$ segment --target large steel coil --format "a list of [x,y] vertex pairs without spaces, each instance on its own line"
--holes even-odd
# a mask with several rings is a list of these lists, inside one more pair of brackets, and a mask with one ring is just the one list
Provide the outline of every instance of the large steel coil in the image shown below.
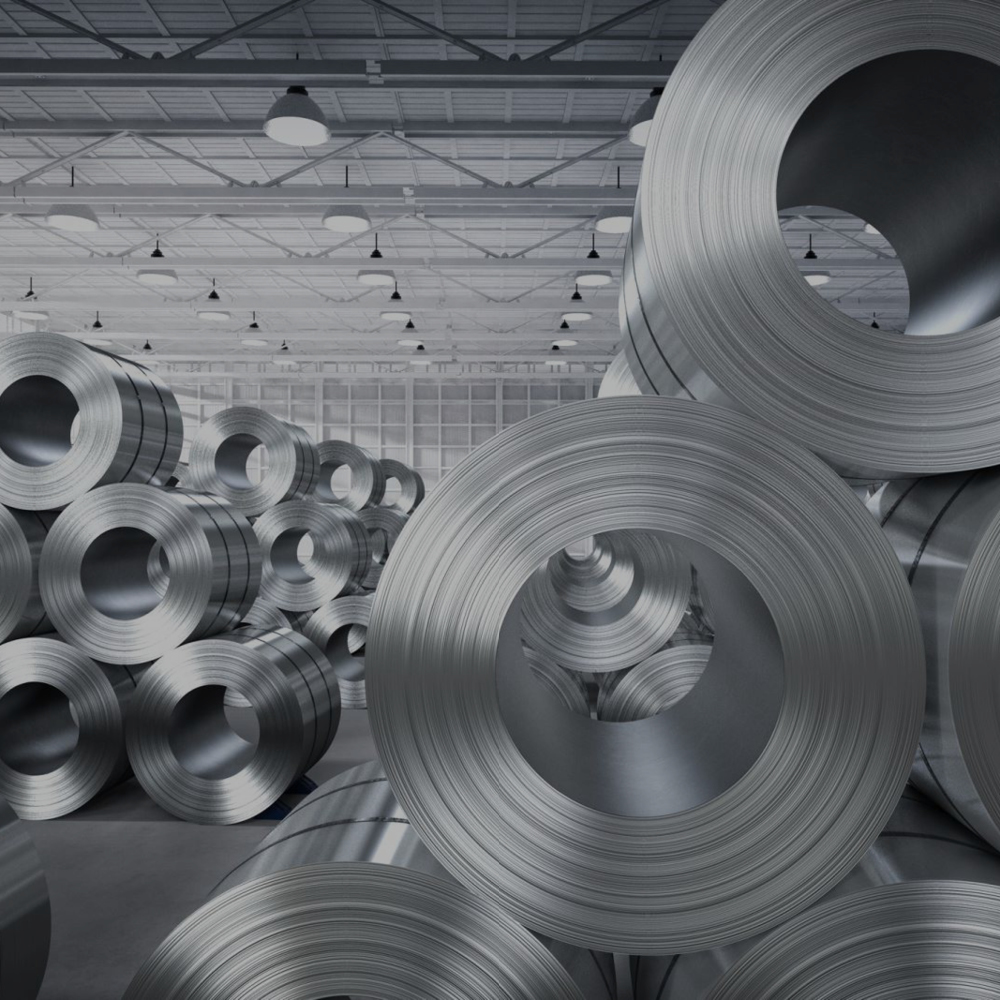
[[0,506],[0,564],[2,571],[3,586],[0,590],[0,641],[50,632],[51,628],[42,603],[38,582],[38,565],[43,544],[54,517],[48,512],[13,510]]
[[[283,501],[303,498],[315,488],[319,471],[319,457],[316,445],[302,428],[253,407],[233,407],[215,414],[202,424],[191,444],[188,470],[184,477],[185,486],[191,489],[220,495],[246,516],[255,516]],[[248,474],[247,462],[259,447],[265,448],[267,455],[266,469],[256,484]]]
[[390,459],[382,459],[381,464],[387,484],[391,481],[395,481],[399,488],[399,493],[395,497],[387,496],[383,500],[384,504],[407,515],[413,512],[425,498],[425,485],[421,476],[413,469],[401,462]]
[[927,652],[928,680],[927,712],[913,778],[926,793],[1000,850],[1000,696],[995,679],[995,665],[1000,657],[1000,637],[996,629],[1000,592],[1000,472],[992,471],[936,477],[908,483],[889,484],[868,503],[881,522],[910,581],[923,628]]
[[244,615],[240,624],[269,630],[283,628],[292,628],[293,624],[288,615],[283,611],[262,598],[258,598],[251,607]]
[[[226,502],[214,496],[146,486],[116,485],[99,488],[76,501],[58,517],[43,545],[39,573],[42,598],[55,629],[66,640],[101,662],[133,664],[151,661],[184,642],[235,627],[254,603],[260,583],[261,550],[250,523]],[[151,574],[150,565],[161,567],[168,581]]]
[[99,663],[55,637],[33,637],[0,644],[0,792],[24,820],[50,819],[70,814],[130,775],[125,748],[125,716],[142,669]]
[[636,1000],[724,1000],[818,998],[825,1000],[881,1000],[918,997],[980,1000],[1000,994],[1000,860],[985,843],[961,827],[916,792],[908,791],[875,844],[854,871],[819,903],[767,935],[723,950],[669,958],[640,957],[633,965]]
[[373,602],[372,595],[344,597],[330,602],[317,609],[303,625],[303,634],[324,652],[329,666],[339,685],[342,706],[348,709],[366,709],[367,705],[364,652]]
[[[320,467],[315,492],[316,497],[322,501],[336,503],[355,511],[380,504],[384,496],[386,479],[380,460],[361,447],[342,440],[327,440],[318,445]],[[334,474],[344,466],[350,471],[350,484],[344,493],[335,491],[332,481]]]
[[388,557],[407,522],[407,515],[390,507],[380,506],[361,511],[359,515],[368,532],[371,549],[371,559],[366,576],[362,582],[363,587],[370,590],[376,589]]
[[570,710],[584,716],[590,717],[590,702],[584,675],[577,671],[565,669],[529,647],[524,647],[524,655],[534,677],[538,681]]
[[676,704],[694,688],[706,669],[712,650],[712,646],[684,643],[659,651],[631,669],[617,676],[611,684],[598,690],[597,714],[601,720],[611,722],[630,722],[652,717]]
[[[994,219],[1000,207],[1000,142],[990,109],[1000,98],[1000,7],[977,0],[914,3],[892,0],[730,0],[716,12],[681,58],[662,97],[649,135],[622,285],[623,339],[633,373],[642,391],[718,403],[756,417],[819,454],[847,476],[894,478],[1000,465],[1000,288],[994,278],[1000,250]],[[891,243],[909,282],[909,336],[855,322],[807,287],[786,246],[775,210],[819,205],[853,214],[874,225]]]
[[0,503],[26,510],[52,510],[62,508],[94,487],[119,482],[164,485],[176,468],[183,442],[183,420],[172,391],[149,370],[133,362],[88,347],[72,339],[55,334],[32,332],[0,341]]
[[[255,520],[253,528],[260,542],[262,561],[261,596],[281,608],[291,612],[310,611],[331,600],[358,590],[370,567],[371,555],[368,532],[356,513],[344,507],[307,501],[288,501],[270,509]],[[304,555],[300,547],[308,540],[311,544],[311,552]]]
[[[824,464],[775,433],[719,408],[644,396],[579,402],[526,420],[486,443],[448,475],[413,518],[383,577],[375,602],[366,657],[372,729],[382,762],[408,816],[433,853],[464,884],[502,905],[527,926],[570,943],[617,952],[652,953],[691,951],[745,938],[779,923],[817,899],[849,871],[883,828],[913,760],[924,703],[923,649],[912,596],[887,539],[850,491]],[[657,533],[695,566],[712,604],[717,629],[710,663],[695,688],[668,712],[626,726],[574,716],[531,681],[520,643],[517,594],[537,565],[575,540],[614,529]]]
[[35,1000],[41,987],[48,959],[50,939],[50,908],[47,884],[40,860],[24,823],[20,822],[11,808],[0,797],[0,995],[6,1000]]
[[618,351],[605,373],[601,381],[598,393],[599,398],[623,396],[640,395],[641,391],[629,367],[628,360],[624,351]]
[[659,536],[643,532],[613,531],[596,535],[589,554],[577,557],[564,550],[555,554],[529,578],[523,597],[523,637],[527,644],[566,668],[597,673],[622,669],[636,664],[664,646],[680,622],[687,608],[691,581],[691,567]]
[[379,765],[372,763],[352,769],[320,787],[267,837],[256,852],[226,878],[211,901],[174,931],[140,970],[126,994],[126,1000],[232,997],[253,1000],[276,996],[405,998],[409,1000],[439,1000],[443,997],[522,1000],[613,1000],[609,958],[558,945],[548,948],[493,904],[460,888],[423,847],[394,798]]
[[[266,630],[244,627],[223,635],[187,644],[163,657],[150,668],[140,682],[127,724],[127,751],[135,775],[150,797],[168,812],[192,822],[230,825],[256,816],[271,805],[329,749],[340,722],[340,699],[337,684],[325,680],[329,671],[321,652],[310,641],[291,629]],[[249,703],[253,718],[227,711],[225,701],[228,691]]]

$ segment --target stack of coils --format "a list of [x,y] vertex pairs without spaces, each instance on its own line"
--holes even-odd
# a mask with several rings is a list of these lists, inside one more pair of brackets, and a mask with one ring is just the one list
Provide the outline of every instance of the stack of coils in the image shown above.
[[404,816],[378,764],[355,767],[322,786],[289,815],[245,862],[224,879],[212,900],[175,930],[139,971],[125,995],[126,1000],[194,999],[209,993],[258,1000],[274,995],[275,985],[293,983],[301,996],[379,996],[434,1000],[444,997],[501,997],[512,1000],[614,1000],[609,957],[539,940],[495,905],[459,886],[426,850]]
[[597,715],[602,721],[617,722],[629,722],[652,717],[676,704],[694,688],[707,667],[712,650],[710,645],[683,642],[659,651],[631,669],[620,673],[605,687],[600,688],[597,704]]
[[64,336],[33,332],[0,341],[0,503],[23,510],[57,510],[99,485],[122,482],[161,485],[165,483],[177,465],[183,442],[183,423],[177,402],[168,387],[147,369],[131,361],[93,349]]
[[381,459],[381,465],[387,485],[391,480],[398,484],[398,494],[393,497],[386,495],[383,500],[384,504],[393,508],[404,514],[411,514],[422,502],[425,496],[425,487],[422,477],[413,469],[401,462],[390,459]]
[[125,748],[125,717],[137,683],[144,669],[97,662],[55,637],[32,637],[0,645],[0,792],[24,820],[52,819],[76,811],[104,791],[123,781],[130,774]]
[[587,684],[582,673],[566,669],[551,661],[530,647],[524,647],[524,655],[535,680],[539,682],[570,710],[584,716],[590,717],[590,700]]
[[598,393],[598,398],[637,395],[642,393],[629,367],[628,360],[624,352],[620,350],[615,356],[602,378]]
[[[386,479],[382,463],[365,449],[345,441],[330,440],[319,443],[318,448],[320,466],[315,493],[316,498],[325,502],[336,503],[350,510],[358,511],[381,503],[385,492]],[[333,485],[333,475],[344,466],[350,471],[350,484],[345,492],[337,492]]]
[[[301,427],[279,419],[261,410],[249,407],[234,407],[215,414],[202,424],[191,444],[188,471],[183,480],[188,488],[218,495],[247,517],[254,517],[283,501],[303,498],[313,490],[317,482],[320,461],[316,445]],[[248,472],[248,460],[261,445],[267,450],[267,467],[257,484],[252,481]]]
[[995,996],[1000,978],[1000,858],[984,843],[913,791],[907,791],[878,840],[854,870],[820,902],[768,934],[723,950],[663,958],[640,957],[633,964],[635,1000],[743,1000],[754,997],[782,1000],[808,996],[834,1000],[879,1000],[886,997],[951,997],[970,1000]]
[[292,628],[293,624],[290,618],[286,613],[263,598],[258,598],[251,607],[244,615],[240,624],[258,627],[264,629]]
[[[357,514],[344,507],[307,501],[288,501],[271,508],[255,520],[253,528],[259,540],[262,554],[261,595],[276,606],[291,612],[310,611],[335,598],[358,591],[372,563],[368,532]],[[305,555],[300,548],[308,540],[312,551]]]
[[361,511],[359,516],[368,533],[371,551],[371,559],[362,586],[368,590],[376,589],[388,557],[407,522],[407,516],[400,511],[384,506],[378,506]]
[[[256,599],[260,583],[260,548],[250,523],[227,502],[211,495],[128,485],[103,486],[76,501],[61,514],[49,532],[42,551],[39,574],[42,597],[54,627],[64,639],[98,661],[134,665],[150,661],[185,642],[238,626]],[[161,563],[169,580],[162,593],[150,579],[151,555],[158,545]]]
[[50,939],[50,908],[47,884],[39,857],[24,825],[0,797],[0,995],[6,1000],[35,1000],[41,987],[48,959]]
[[21,511],[0,507],[0,563],[4,585],[0,593],[0,641],[45,633],[51,630],[41,599],[38,583],[38,563],[45,538],[54,518],[52,514],[39,511]]
[[[719,946],[762,933],[819,899],[857,863],[884,826],[903,787],[915,752],[924,703],[923,650],[911,594],[889,543],[846,485],[822,463],[784,438],[720,408],[644,396],[575,403],[524,421],[481,447],[446,477],[413,518],[382,579],[372,616],[366,659],[371,723],[379,754],[406,814],[433,854],[462,883],[504,907],[523,924],[565,942],[607,951],[659,954]],[[711,598],[716,632],[710,662],[693,689],[667,712],[633,723],[613,725],[573,714],[540,687],[524,698],[531,671],[523,657],[516,596],[542,560],[580,539],[612,530],[657,534],[695,569]]]
[[[127,723],[127,753],[138,781],[154,801],[175,816],[199,823],[234,824],[253,817],[273,805],[300,776],[322,758],[334,739],[340,720],[340,695],[321,651],[302,635],[290,629],[266,630],[244,627],[214,638],[189,643],[161,658],[142,676]],[[227,691],[244,699],[252,711],[237,718],[225,705]]]
[[325,654],[325,658],[339,685],[341,702],[345,709],[366,709],[367,703],[364,654],[368,627],[372,611],[373,595],[340,598],[318,608],[303,625],[304,634]]

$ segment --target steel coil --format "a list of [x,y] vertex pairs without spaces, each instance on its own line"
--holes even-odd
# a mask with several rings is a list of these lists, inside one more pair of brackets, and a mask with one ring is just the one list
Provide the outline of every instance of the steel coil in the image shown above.
[[[128,756],[138,781],[155,802],[172,814],[192,822],[230,825],[256,816],[271,805],[328,751],[340,722],[340,699],[337,684],[325,680],[329,671],[321,651],[293,629],[266,630],[244,627],[223,635],[190,643],[167,654],[150,667],[138,686],[126,729]],[[243,716],[228,718],[225,702],[227,690],[250,704],[255,722]]]
[[459,887],[424,848],[398,806],[377,763],[355,767],[322,786],[273,831],[257,850],[225,879],[210,902],[174,931],[140,970],[125,996],[128,1000],[236,996],[248,1000],[280,995],[395,997],[436,1000],[443,997],[522,1000],[613,1000],[609,958],[558,945],[548,948],[499,909]]
[[33,332],[0,341],[0,503],[26,510],[55,510],[63,507],[96,486],[122,482],[164,485],[177,465],[183,442],[183,419],[171,390],[150,371],[133,362],[88,347],[75,340],[55,334]]
[[[371,724],[379,755],[408,817],[434,854],[464,884],[503,905],[526,926],[573,944],[609,951],[658,954],[720,946],[772,927],[817,899],[851,869],[884,826],[913,760],[924,704],[923,650],[912,597],[888,541],[851,492],[826,466],[784,438],[720,408],[643,396],[580,402],[525,420],[477,449],[443,481],[412,519],[376,594],[366,657]],[[717,630],[710,665],[692,692],[668,712],[624,727],[570,714],[542,689],[522,696],[530,675],[520,650],[518,592],[541,561],[578,539],[610,530],[657,532],[695,567],[712,601]]]
[[766,936],[719,951],[668,958],[640,958],[633,964],[636,1000],[742,1000],[759,997],[778,1000],[806,997],[828,1000],[883,1000],[921,997],[984,1000],[1000,993],[1000,859],[979,839],[962,828],[917,793],[908,791],[882,834],[854,871],[825,899]]
[[[320,501],[336,503],[355,511],[380,504],[384,496],[386,479],[381,462],[365,449],[345,441],[329,440],[320,443],[318,449],[320,466],[315,495]],[[350,485],[345,493],[338,493],[333,489],[332,478],[336,470],[346,466],[350,472]]]
[[[255,601],[260,583],[260,548],[250,523],[226,502],[210,495],[132,485],[114,485],[96,489],[67,507],[49,531],[40,557],[39,576],[42,599],[55,629],[65,639],[98,661],[123,664],[147,663],[188,640],[200,638],[236,626]],[[167,583],[150,575],[150,565],[164,567]],[[151,560],[157,545],[162,550]]]
[[322,606],[313,613],[303,627],[303,634],[323,651],[339,685],[342,705],[348,709],[366,709],[367,705],[364,653],[373,601],[373,596],[353,596],[337,599]]
[[13,510],[0,506],[0,563],[4,585],[0,592],[0,641],[50,632],[51,628],[41,600],[38,582],[38,565],[43,544],[54,517],[46,512]]
[[586,682],[581,672],[565,669],[529,647],[524,647],[524,655],[534,677],[538,681],[568,709],[586,717],[590,717],[590,702]]
[[618,351],[603,377],[598,392],[598,398],[623,396],[640,395],[641,391],[629,367],[628,360],[624,351]]
[[[215,414],[202,424],[191,444],[188,469],[183,479],[188,488],[221,496],[246,516],[255,516],[283,501],[302,499],[315,488],[319,471],[319,457],[316,445],[301,427],[279,419],[264,411],[250,407],[233,407]],[[267,450],[267,467],[257,484],[248,476],[247,463],[253,451],[262,446]]]
[[407,516],[400,511],[384,506],[365,509],[359,515],[368,533],[371,550],[371,560],[362,585],[365,589],[372,590],[376,589],[388,557],[407,522]]
[[259,597],[244,615],[240,624],[269,630],[283,628],[292,628],[293,625],[288,615],[280,609]]
[[399,511],[404,514],[411,514],[423,500],[425,495],[425,487],[422,477],[413,469],[401,462],[389,459],[382,459],[381,464],[387,484],[391,479],[398,483],[400,492],[393,500],[386,496],[383,500],[383,504]]
[[[368,532],[357,514],[343,507],[306,501],[287,501],[267,511],[255,520],[253,528],[259,540],[262,553],[261,596],[286,611],[309,611],[344,594],[355,593],[370,567],[371,555]],[[311,554],[303,558],[299,548],[307,538],[311,543]]]
[[126,712],[142,669],[98,663],[55,637],[36,637],[17,640],[0,645],[0,792],[23,820],[51,819],[72,813],[129,775],[124,728]]
[[[887,479],[1000,465],[1000,294],[993,276],[1000,249],[992,220],[1000,202],[995,182],[1000,152],[989,107],[1000,95],[1000,8],[977,0],[946,0],[914,4],[899,0],[730,0],[716,12],[682,56],[659,103],[647,146],[622,285],[623,338],[630,366],[642,391],[718,403],[756,417],[824,457],[844,475]],[[910,308],[907,336],[856,322],[809,289],[788,252],[775,210],[802,206],[830,206],[871,222],[892,244],[909,281]]]
[[601,720],[611,722],[631,722],[652,717],[676,704],[693,689],[703,674],[712,652],[712,646],[683,643],[656,653],[631,669],[620,674],[613,683],[599,691],[597,714]]
[[50,936],[50,909],[47,885],[41,862],[24,823],[20,822],[11,808],[0,797],[0,995],[6,1000],[35,1000],[40,990],[48,959]]
[[563,550],[554,555],[530,577],[523,596],[523,638],[528,645],[566,668],[598,673],[631,667],[664,646],[679,624],[687,608],[691,577],[690,567],[662,538],[650,533],[615,531],[595,536],[592,552],[579,558]]

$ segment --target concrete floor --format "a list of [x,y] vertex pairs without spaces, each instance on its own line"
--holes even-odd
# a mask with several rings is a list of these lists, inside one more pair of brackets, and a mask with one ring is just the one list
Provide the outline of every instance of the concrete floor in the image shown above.
[[[152,803],[133,779],[65,819],[28,824],[47,872],[53,915],[52,942],[48,971],[38,1000],[119,1000],[140,965],[171,930],[202,904],[213,886],[267,834],[274,822],[253,821],[235,826],[201,826],[177,820]],[[375,756],[366,711],[345,711],[331,750],[308,775],[318,784]]]

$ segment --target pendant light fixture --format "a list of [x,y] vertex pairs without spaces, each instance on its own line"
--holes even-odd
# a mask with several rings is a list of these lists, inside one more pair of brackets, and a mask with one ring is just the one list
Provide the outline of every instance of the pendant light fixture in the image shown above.
[[587,259],[600,259],[600,255],[596,248],[596,234],[592,232],[592,246],[591,250],[587,255]]
[[873,313],[873,320],[871,324],[871,328],[876,329],[880,329],[880,325],[877,321],[876,315],[877,314]]
[[29,288],[23,297],[23,299],[31,299],[35,297],[35,293],[33,289],[33,277],[29,277]]
[[569,324],[566,318],[564,317],[560,325],[560,330],[569,330],[570,328]]
[[103,325],[100,320],[99,311],[95,311],[95,320],[91,328],[97,330],[103,329]]
[[813,249],[813,238],[812,234],[809,234],[808,241],[808,250],[804,256],[804,259],[809,260],[814,260],[818,259],[818,256]]
[[380,259],[384,256],[379,249],[378,244],[378,232],[374,233],[375,243],[375,247],[369,256],[373,259]]
[[220,297],[216,289],[216,280],[214,277],[212,280],[212,289],[208,295],[208,299],[214,301],[218,301]]
[[[46,223],[53,228],[65,231],[76,232],[93,232],[100,228],[97,216],[91,208],[84,204],[54,204],[46,214]],[[70,188],[75,187],[75,166],[70,166]]]
[[582,301],[583,297],[579,290],[579,284],[577,281],[574,286],[574,292],[570,299],[573,301]]
[[570,311],[562,314],[562,319],[563,323],[576,322],[583,322],[590,321],[593,317],[592,313],[585,311]]
[[828,284],[832,279],[830,272],[814,270],[803,272],[803,277],[810,286],[815,287],[819,287]]
[[178,278],[176,272],[172,269],[158,268],[160,269],[147,269],[139,269],[136,276],[140,283],[150,286],[172,286],[178,284]]
[[576,281],[578,285],[588,287],[599,287],[607,285],[611,283],[613,279],[612,273],[607,270],[600,270],[586,269],[578,272],[576,276]]
[[330,132],[325,115],[303,86],[294,85],[288,88],[285,94],[274,103],[266,116],[263,127],[264,132],[269,138],[287,145],[307,147],[323,144],[330,138]]
[[249,323],[248,329],[255,330],[259,330],[260,326],[256,320],[256,314],[254,310],[252,313],[252,321],[250,325]]
[[649,96],[640,106],[631,120],[628,135],[629,141],[641,147],[646,147],[652,123],[659,102],[660,96],[663,92],[662,86],[652,89]]
[[[615,234],[619,235],[628,233],[631,227],[632,219],[631,213],[619,208],[607,208],[600,211],[595,221],[596,230],[606,234]],[[620,186],[620,167],[619,169],[619,188]]]
[[333,232],[351,234],[363,232],[371,227],[371,220],[365,209],[359,206],[345,205],[334,205],[327,209],[322,220],[324,227]]
[[154,259],[161,259],[165,256],[163,252],[160,248],[158,233],[156,236],[154,250],[150,253],[150,257]]
[[411,318],[407,322],[405,326],[405,330],[415,330],[416,328]]
[[395,285],[396,281],[395,276],[393,271],[388,269],[379,269],[367,268],[359,271],[357,277],[359,283],[370,286],[384,286]]
[[390,297],[391,300],[396,301],[401,301],[402,297],[398,289],[398,282],[394,281],[394,290]]
[[147,353],[152,351],[151,342],[147,339],[144,344],[142,350]]

